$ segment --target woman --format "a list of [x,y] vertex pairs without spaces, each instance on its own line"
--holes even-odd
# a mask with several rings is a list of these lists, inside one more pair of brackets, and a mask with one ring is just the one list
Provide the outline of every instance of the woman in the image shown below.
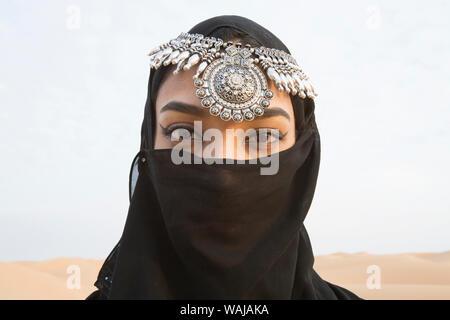
[[[270,73],[264,76],[251,64],[262,63],[264,59],[247,60],[249,53],[241,49],[263,47],[290,52],[283,43],[269,31],[251,20],[237,16],[218,16],[199,23],[187,33],[229,42],[223,48],[233,47],[221,55],[217,54],[206,63],[195,68],[185,67],[188,62],[182,62],[167,44],[152,52],[149,85],[141,136],[141,150],[133,161],[130,176],[130,205],[127,220],[121,239],[104,263],[95,285],[99,288],[87,299],[359,299],[356,295],[345,289],[323,280],[313,269],[314,259],[309,239],[303,223],[313,197],[319,167],[320,141],[314,117],[314,91],[306,81],[304,90]],[[274,173],[262,174],[263,164],[209,163],[196,163],[199,153],[193,148],[194,163],[175,163],[173,149],[179,146],[190,147],[199,142],[204,147],[213,143],[195,133],[195,121],[202,121],[200,133],[211,128],[224,135],[227,129],[251,129],[258,134],[227,139],[246,148],[216,148],[211,154],[213,159],[266,159],[275,155],[278,160]],[[216,99],[236,99],[244,102],[251,98],[256,89],[263,96],[262,109],[228,109],[201,98],[216,89]],[[208,74],[219,79],[215,88],[204,86]],[[267,152],[252,152],[250,141],[256,141],[259,147],[265,144]],[[220,57],[224,69],[210,69]],[[234,85],[240,91],[235,95],[226,95]],[[193,57],[188,64],[198,64],[198,58]],[[186,134],[193,135],[190,140],[182,139]],[[198,73],[204,68],[202,79]],[[163,56],[169,62],[163,65]],[[289,59],[287,55],[277,60]]]

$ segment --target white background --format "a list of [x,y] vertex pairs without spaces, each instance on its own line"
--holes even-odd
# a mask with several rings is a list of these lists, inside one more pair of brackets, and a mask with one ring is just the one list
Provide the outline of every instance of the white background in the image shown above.
[[245,16],[268,28],[286,44],[316,85],[320,95],[316,101],[316,116],[322,140],[322,162],[315,198],[306,222],[315,253],[354,252],[388,253],[450,250],[449,148],[450,92],[450,1],[256,1],[41,1],[1,1],[0,9],[0,261],[68,257],[105,258],[120,237],[128,210],[128,178],[130,162],[138,150],[149,70],[147,52],[203,20],[217,15],[234,14]]

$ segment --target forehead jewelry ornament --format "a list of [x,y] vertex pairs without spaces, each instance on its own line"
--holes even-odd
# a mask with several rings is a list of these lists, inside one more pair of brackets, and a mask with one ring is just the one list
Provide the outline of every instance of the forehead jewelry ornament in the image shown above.
[[200,63],[193,78],[196,89],[196,96],[201,99],[201,105],[209,110],[211,115],[218,116],[225,121],[232,120],[236,122],[249,121],[264,114],[264,110],[270,106],[270,100],[275,94],[269,89],[265,75],[274,82],[279,91],[306,98],[314,99],[317,94],[309,79],[291,55],[281,50],[261,46],[256,48],[249,45],[242,47],[241,43],[225,42],[221,38],[205,37],[201,34],[191,34],[183,32],[176,38],[159,46],[150,52],[150,67],[155,69],[172,64],[176,64],[175,74],[182,70],[188,70],[195,65]]

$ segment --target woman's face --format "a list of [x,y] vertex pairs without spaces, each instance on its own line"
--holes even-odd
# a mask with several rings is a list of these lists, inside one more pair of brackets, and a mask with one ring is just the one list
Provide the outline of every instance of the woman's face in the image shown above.
[[[250,149],[256,145],[250,141],[256,141],[260,149],[264,144],[269,153],[290,148],[295,142],[295,122],[292,104],[288,93],[278,91],[272,81],[268,81],[269,89],[274,92],[274,96],[271,100],[271,104],[262,116],[257,117],[252,121],[244,121],[236,124],[233,120],[225,121],[209,114],[209,110],[201,106],[201,101],[195,94],[196,89],[193,84],[193,79],[197,66],[193,66],[190,70],[182,71],[175,75],[170,70],[159,88],[156,101],[156,128],[154,149],[170,149],[181,142],[193,145],[193,139],[201,139],[194,135],[194,121],[201,121],[202,132],[213,128],[221,132],[223,139],[222,150],[216,150],[215,157],[222,157],[234,159],[247,159],[262,155],[259,148],[256,152]],[[188,141],[181,140],[182,132],[186,133],[189,130],[192,140]],[[203,141],[202,145],[204,149],[212,141]],[[238,134],[247,131],[250,135]],[[172,141],[173,138],[180,138],[180,141]],[[233,136],[229,133],[238,133]],[[274,147],[278,143],[277,149]],[[269,130],[274,128],[276,131]]]

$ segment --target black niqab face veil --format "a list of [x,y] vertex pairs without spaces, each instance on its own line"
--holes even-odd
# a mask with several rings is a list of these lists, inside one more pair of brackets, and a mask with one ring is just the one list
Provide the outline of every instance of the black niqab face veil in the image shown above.
[[[291,95],[298,135],[294,146],[279,153],[279,172],[275,175],[260,175],[261,165],[249,164],[172,164],[170,149],[153,150],[153,134],[155,126],[155,99],[162,76],[160,69],[150,73],[149,88],[142,129],[141,150],[133,161],[130,177],[130,207],[122,237],[101,268],[96,286],[100,289],[88,298],[119,299],[351,299],[357,297],[347,290],[322,280],[313,269],[313,253],[303,222],[311,204],[318,174],[320,155],[320,140],[314,117],[314,101]],[[253,38],[264,46],[289,51],[278,38],[257,23],[239,16],[221,16],[203,21],[188,32],[212,36],[219,28],[230,27]]]

